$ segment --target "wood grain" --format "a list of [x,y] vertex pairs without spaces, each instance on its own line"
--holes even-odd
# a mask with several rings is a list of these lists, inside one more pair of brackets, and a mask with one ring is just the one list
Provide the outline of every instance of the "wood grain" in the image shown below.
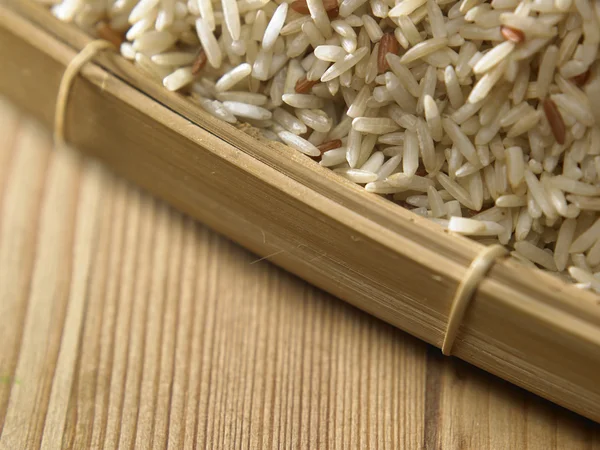
[[48,135],[4,101],[0,101],[0,394],[0,448],[8,450],[38,448],[137,448],[344,449],[348,448],[409,449],[600,449],[600,427],[455,359],[443,358],[439,351],[285,273],[114,176],[99,165],[70,151],[52,151]]

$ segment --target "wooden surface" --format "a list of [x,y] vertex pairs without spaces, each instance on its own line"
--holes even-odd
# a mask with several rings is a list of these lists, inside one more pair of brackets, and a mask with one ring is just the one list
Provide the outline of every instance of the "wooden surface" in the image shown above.
[[295,448],[328,449],[365,448],[394,449],[600,449],[600,426],[551,404],[453,358],[443,358],[439,351],[324,293],[260,259],[112,175],[96,163],[69,152],[52,152],[49,137],[12,107],[0,101],[0,448],[10,450],[36,448]]

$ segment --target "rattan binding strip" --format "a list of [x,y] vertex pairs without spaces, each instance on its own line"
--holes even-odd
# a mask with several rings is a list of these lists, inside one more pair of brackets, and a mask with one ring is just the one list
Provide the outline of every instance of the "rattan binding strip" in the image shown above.
[[452,348],[467,309],[473,297],[475,291],[490,269],[497,259],[504,256],[509,252],[501,245],[492,245],[483,249],[470,265],[463,279],[458,287],[451,306],[447,327],[442,346],[442,353],[447,356],[451,355]]
[[70,61],[64,73],[60,82],[57,98],[55,111],[54,130],[54,142],[56,146],[61,146],[65,145],[65,115],[70,91],[75,78],[83,66],[97,55],[101,51],[107,49],[114,49],[114,45],[106,40],[100,39],[90,42]]

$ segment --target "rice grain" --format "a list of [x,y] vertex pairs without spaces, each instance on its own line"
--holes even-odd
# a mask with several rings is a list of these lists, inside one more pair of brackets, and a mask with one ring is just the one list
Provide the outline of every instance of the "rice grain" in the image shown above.
[[325,72],[321,78],[321,81],[326,82],[338,77],[358,63],[362,58],[366,56],[368,52],[367,48],[363,48],[358,49],[354,54],[347,55],[341,60],[336,62]]
[[290,132],[284,130],[277,133],[280,139],[285,143],[299,151],[309,156],[316,157],[322,155],[318,148],[306,140],[301,137],[294,134]]
[[205,54],[210,65],[215,68],[220,67],[222,60],[222,54],[216,39],[214,35],[205,20],[199,17],[196,21],[196,29]]
[[381,118],[362,117],[358,117],[352,120],[352,128],[360,132],[364,133],[377,134],[379,135],[393,132],[399,128],[398,124],[391,119]]
[[288,3],[281,3],[277,8],[269,23],[266,28],[262,41],[262,47],[266,50],[271,50],[275,44],[275,42],[279,36],[285,22],[286,17],[288,9]]
[[431,39],[421,42],[417,44],[408,50],[401,58],[400,62],[404,64],[408,64],[424,57],[443,48],[447,46],[447,38],[431,38]]

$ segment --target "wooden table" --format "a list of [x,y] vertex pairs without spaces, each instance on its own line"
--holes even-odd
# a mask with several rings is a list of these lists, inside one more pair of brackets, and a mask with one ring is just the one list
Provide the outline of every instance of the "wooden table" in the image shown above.
[[600,449],[600,426],[575,415],[452,358],[443,358],[440,352],[318,290],[253,255],[135,188],[95,163],[69,151],[52,151],[49,135],[0,99],[0,448],[12,450],[30,448],[167,448],[338,449],[355,448],[400,449]]

